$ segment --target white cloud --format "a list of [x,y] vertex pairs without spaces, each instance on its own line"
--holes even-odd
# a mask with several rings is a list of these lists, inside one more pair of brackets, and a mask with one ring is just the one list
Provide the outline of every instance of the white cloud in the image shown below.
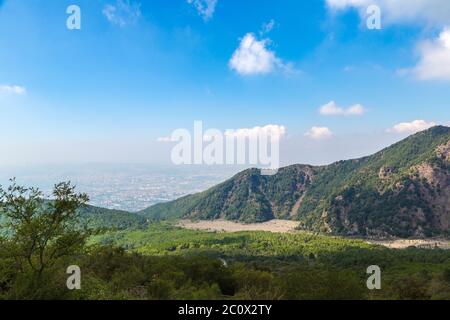
[[346,110],[346,114],[351,115],[361,115],[365,113],[365,108],[360,104],[356,104],[351,106]]
[[312,127],[309,131],[305,133],[305,136],[309,137],[312,139],[318,140],[331,138],[333,135],[332,131],[329,128],[325,127]]
[[365,108],[360,104],[356,104],[351,106],[346,109],[343,108],[338,106],[334,101],[332,101],[328,103],[319,108],[319,113],[322,115],[328,116],[341,115],[360,115],[364,114],[365,110]]
[[276,138],[276,137],[280,138],[286,135],[286,127],[281,125],[275,125],[271,124],[262,127],[258,126],[252,128],[248,128],[233,130],[229,130],[225,131],[225,136],[239,138],[256,138],[260,136],[264,135]]
[[388,132],[395,133],[406,134],[404,133],[411,134],[416,133],[421,131],[426,130],[436,125],[436,123],[432,122],[428,122],[424,120],[415,120],[411,122],[409,122],[399,123],[392,128],[387,130]]
[[446,27],[440,34],[438,38],[432,41],[426,41],[419,44],[418,49],[420,53],[420,59],[417,65],[413,68],[405,71],[408,73],[412,73],[418,80],[450,80],[450,28]]
[[258,40],[253,33],[247,33],[241,41],[239,46],[233,54],[229,62],[229,67],[238,73],[245,76],[250,75],[267,74],[279,69],[289,72],[293,70],[289,64],[284,64],[276,55],[274,52],[267,48],[270,43],[269,39]]
[[366,17],[367,13],[366,10],[371,5],[376,5],[380,7],[383,19],[384,20],[390,23],[395,23],[410,22],[415,23],[419,21],[434,25],[442,26],[446,24],[450,23],[450,1],[446,0],[326,0],[328,7],[333,10],[344,10],[350,8],[356,8],[362,17]]
[[391,24],[396,23],[422,23],[432,27],[444,28],[437,40],[421,42],[418,47],[420,55],[420,59],[417,65],[411,69],[405,69],[399,70],[399,74],[411,74],[419,80],[450,80],[450,0],[326,0],[328,7],[333,11],[338,11],[352,8],[357,9],[363,19],[367,18],[367,8],[372,5],[376,5],[380,8],[383,21]]
[[127,25],[134,24],[141,16],[140,3],[132,0],[118,0],[113,4],[108,4],[104,6],[103,10],[103,14],[107,19],[110,22],[121,27],[125,27]]
[[22,95],[26,93],[26,89],[24,87],[15,85],[0,85],[0,94],[11,94]]
[[194,6],[200,16],[206,21],[210,20],[213,16],[216,8],[217,2],[219,0],[187,0],[188,3]]
[[[279,139],[286,135],[286,130],[285,126],[273,124],[270,124],[265,126],[258,126],[251,128],[232,129],[226,130],[223,134],[224,137],[242,138],[251,139],[257,139],[264,135],[272,138]],[[157,138],[157,142],[166,143],[177,142],[170,136],[163,136]],[[212,137],[204,133],[203,138],[204,141],[210,141]]]

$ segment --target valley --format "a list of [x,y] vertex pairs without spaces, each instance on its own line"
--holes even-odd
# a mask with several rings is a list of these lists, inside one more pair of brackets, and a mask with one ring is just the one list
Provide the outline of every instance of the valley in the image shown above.
[[[275,176],[262,176],[258,169],[249,169],[214,187],[167,203],[160,203],[136,213],[89,206],[87,194],[78,194],[70,183],[58,184],[54,193],[59,196],[52,200],[43,199],[38,191],[15,185],[1,192],[0,211],[0,247],[0,299],[176,299],[272,300],[287,299],[389,299],[450,299],[450,252],[449,247],[450,203],[450,177],[449,173],[450,127],[435,127],[410,137],[369,157],[343,161],[324,166],[293,165],[282,169]],[[78,265],[84,274],[82,290],[73,292],[66,289],[66,270],[68,265]],[[382,273],[382,290],[370,290],[366,284],[368,266],[378,266]],[[38,248],[28,239],[40,239]]]

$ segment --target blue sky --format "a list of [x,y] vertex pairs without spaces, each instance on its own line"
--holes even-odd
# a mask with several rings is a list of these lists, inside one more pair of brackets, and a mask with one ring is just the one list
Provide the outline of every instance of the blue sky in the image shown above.
[[[5,0],[0,2],[0,145],[4,151],[0,157],[0,164],[33,164],[58,162],[139,162],[160,163],[168,160],[170,147],[156,140],[179,128],[192,128],[194,120],[202,120],[207,128],[229,129],[250,128],[272,124],[286,127],[286,162],[305,162],[322,163],[370,153],[409,134],[434,124],[449,124],[450,116],[450,5],[446,0],[391,0],[311,0],[307,1],[289,0],[278,1],[260,0],[78,0],[31,0],[27,1]],[[382,30],[369,30],[366,26],[366,9],[371,4],[377,4],[381,11]],[[81,30],[68,30],[66,25],[68,5],[78,5],[81,10]]]

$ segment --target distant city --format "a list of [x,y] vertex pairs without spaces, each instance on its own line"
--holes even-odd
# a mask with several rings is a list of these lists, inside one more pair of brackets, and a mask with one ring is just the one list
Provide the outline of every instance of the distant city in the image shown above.
[[18,168],[0,168],[0,184],[4,187],[8,186],[10,178],[14,177],[20,185],[38,187],[49,198],[54,184],[64,181],[71,181],[77,188],[77,192],[86,192],[89,196],[91,205],[107,208],[136,212],[158,203],[170,201],[183,196],[203,191],[229,178],[242,169],[234,167],[198,167],[194,166],[184,167],[161,167],[141,165],[103,165],[97,164],[93,165],[59,166],[24,167]]

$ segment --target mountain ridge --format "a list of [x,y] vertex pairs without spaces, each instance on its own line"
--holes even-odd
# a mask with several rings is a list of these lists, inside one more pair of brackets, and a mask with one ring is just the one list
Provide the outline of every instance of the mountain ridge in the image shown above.
[[91,205],[84,205],[77,210],[80,218],[80,224],[86,224],[92,228],[99,228],[111,230],[118,230],[135,229],[143,227],[147,225],[147,219],[143,216],[136,213],[120,210],[112,209],[108,209]]
[[448,234],[450,226],[450,176],[449,172],[450,128],[442,126],[437,126],[408,137],[372,155],[356,159],[338,161],[329,165],[317,166],[297,164],[282,168],[273,176],[261,176],[258,169],[249,169],[239,173],[230,179],[201,193],[186,196],[171,202],[156,205],[139,212],[150,219],[181,218],[214,220],[219,218],[247,223],[268,221],[276,218],[298,220],[301,228],[335,234],[374,237],[398,236],[403,237],[425,237]]

